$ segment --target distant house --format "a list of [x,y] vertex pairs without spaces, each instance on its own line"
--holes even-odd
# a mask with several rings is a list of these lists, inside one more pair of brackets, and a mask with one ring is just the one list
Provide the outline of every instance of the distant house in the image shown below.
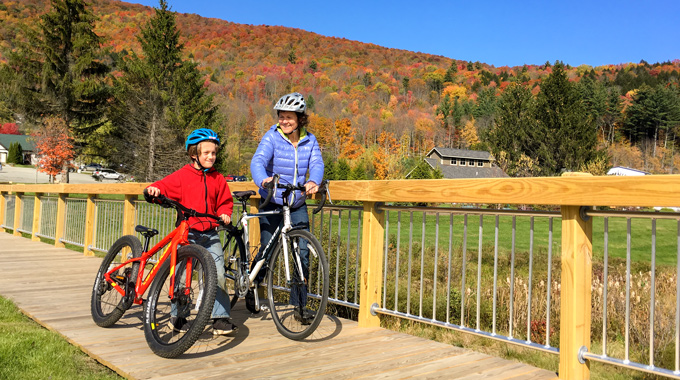
[[24,162],[29,162],[32,164],[36,164],[35,146],[33,141],[30,136],[24,135],[0,134],[0,163],[5,164],[7,161],[9,150],[11,144],[17,142],[21,145],[23,152]]
[[607,175],[626,176],[640,176],[649,175],[650,173],[635,169],[621,166],[617,166],[612,168],[607,172]]
[[452,179],[455,178],[489,178],[508,177],[499,167],[494,164],[493,156],[488,152],[461,149],[445,148],[441,148],[435,147],[428,153],[424,159],[432,168],[439,168],[443,174],[444,178]]

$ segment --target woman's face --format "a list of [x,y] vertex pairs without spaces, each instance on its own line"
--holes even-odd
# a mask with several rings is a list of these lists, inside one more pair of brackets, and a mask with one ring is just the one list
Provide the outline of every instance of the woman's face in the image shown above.
[[285,134],[287,135],[297,130],[298,124],[298,118],[296,113],[291,111],[278,111],[278,121],[279,125]]

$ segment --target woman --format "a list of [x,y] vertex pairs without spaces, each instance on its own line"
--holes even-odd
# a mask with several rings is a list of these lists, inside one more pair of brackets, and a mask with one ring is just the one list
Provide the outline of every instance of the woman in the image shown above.
[[[277,111],[278,123],[270,128],[261,140],[251,162],[251,174],[254,181],[260,188],[259,192],[264,198],[268,194],[263,185],[272,180],[273,174],[279,174],[281,183],[304,184],[305,191],[308,196],[316,193],[323,178],[324,164],[316,137],[306,130],[308,120],[304,98],[300,93],[291,93],[280,98],[273,108]],[[302,226],[309,231],[309,219],[304,196],[297,190],[289,201],[291,209],[291,221],[293,226]],[[296,317],[304,323],[310,323],[314,316],[306,307],[306,289],[300,289],[299,293],[291,290],[291,305],[296,306]],[[261,243],[260,254],[281,222],[282,215],[272,215],[260,219]],[[282,208],[282,190],[278,190],[266,207],[260,209],[260,211],[268,211]],[[308,253],[302,259],[306,272],[309,260]]]

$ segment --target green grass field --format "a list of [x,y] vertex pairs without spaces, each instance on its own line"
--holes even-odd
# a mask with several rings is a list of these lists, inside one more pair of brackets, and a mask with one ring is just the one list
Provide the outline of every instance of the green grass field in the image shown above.
[[20,312],[18,308],[10,301],[0,296],[0,379],[14,380],[41,379],[122,379],[116,373],[98,363],[71,344],[58,334],[42,327]]

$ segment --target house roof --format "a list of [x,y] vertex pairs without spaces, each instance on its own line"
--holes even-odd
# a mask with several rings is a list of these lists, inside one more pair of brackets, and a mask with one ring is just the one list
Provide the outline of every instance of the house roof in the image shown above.
[[8,151],[11,144],[17,142],[21,145],[23,152],[30,151],[35,151],[35,146],[31,136],[25,135],[0,134],[0,147]]
[[480,151],[461,149],[447,148],[435,147],[425,156],[429,157],[434,151],[439,157],[445,158],[449,158],[482,159],[487,161],[493,159],[490,153],[486,151]]
[[607,175],[630,176],[638,176],[647,175],[651,173],[627,167],[619,166],[618,166],[611,168],[607,173]]
[[441,165],[439,159],[433,158],[425,158],[424,160],[433,168],[439,168],[445,178],[449,179],[462,178],[492,178],[509,177],[499,167],[478,167],[446,165]]

